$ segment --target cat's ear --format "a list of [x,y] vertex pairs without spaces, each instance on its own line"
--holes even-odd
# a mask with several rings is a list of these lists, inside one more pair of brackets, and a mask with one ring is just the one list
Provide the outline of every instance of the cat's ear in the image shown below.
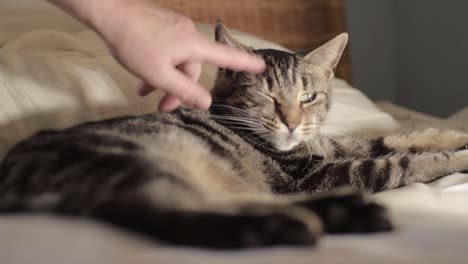
[[253,52],[253,49],[245,45],[244,45],[234,38],[230,31],[227,28],[221,21],[217,21],[215,29],[215,41],[221,43],[226,44],[231,47],[239,49],[246,52]]
[[327,70],[333,70],[337,65],[347,44],[348,40],[348,33],[343,33],[309,53],[304,55],[304,61],[308,64],[315,65],[323,67]]

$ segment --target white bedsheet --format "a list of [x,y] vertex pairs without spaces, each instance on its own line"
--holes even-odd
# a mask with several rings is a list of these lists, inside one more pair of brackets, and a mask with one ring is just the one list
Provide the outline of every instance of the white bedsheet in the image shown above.
[[[466,207],[468,196],[466,191],[439,191],[423,185],[416,185],[376,195],[382,200],[389,204],[398,229],[392,233],[365,235],[329,235],[324,237],[317,248],[297,248],[281,247],[270,249],[237,251],[212,251],[162,246],[150,241],[98,224],[86,222],[43,217],[0,217],[0,253],[3,263],[81,263],[99,264],[106,263],[120,264],[132,263],[217,263],[263,263],[267,264],[302,263],[354,263],[358,264],[377,263],[466,263],[467,256],[468,229],[467,225],[468,211]],[[453,175],[451,177],[462,178],[465,183],[468,179],[467,175]]]
[[[375,195],[376,199],[389,206],[398,229],[394,233],[370,235],[325,236],[317,248],[281,248],[235,252],[216,252],[168,247],[98,224],[51,217],[14,216],[0,217],[0,263],[222,263],[360,263],[468,263],[468,174],[454,174],[429,184],[417,184]],[[0,91],[2,100],[17,97],[29,99],[21,109],[0,107],[0,118],[9,117],[0,122],[0,156],[4,147],[42,127],[47,126],[61,127],[81,121],[130,112],[143,112],[156,105],[157,95],[145,99],[136,107],[128,103],[142,100],[135,96],[133,88],[137,85],[138,80],[117,66],[108,55],[102,52],[102,44],[87,45],[82,42],[77,43],[69,34],[46,30],[42,30],[24,35],[11,33],[9,38],[0,34],[2,48],[0,52],[0,87],[10,87]],[[355,90],[344,88],[345,84],[338,80],[333,83],[337,88],[340,107],[336,108],[334,115],[338,118],[349,109],[356,118],[345,126],[352,129],[366,128],[381,131],[395,130],[399,125],[386,114],[375,109],[369,112],[369,103]],[[380,108],[391,114],[404,127],[433,126],[447,128],[468,129],[468,108],[460,110],[448,119],[441,119],[421,114],[386,103],[381,103]],[[90,80],[110,89],[93,89],[77,92],[76,87],[92,87],[83,80]],[[53,104],[43,104],[35,100],[39,98],[51,99],[45,93],[57,96]],[[95,38],[88,31],[73,36],[82,40]],[[47,38],[49,45],[39,47],[30,44],[41,39]],[[65,55],[73,55],[73,63],[61,57]],[[37,120],[34,115],[39,112],[43,115]],[[31,89],[37,89],[38,95],[31,94]],[[343,109],[356,101],[360,103]],[[16,113],[21,117],[19,121],[15,119]],[[7,24],[0,19],[0,26]],[[50,112],[49,119],[43,114]],[[55,47],[50,43],[58,43]]]

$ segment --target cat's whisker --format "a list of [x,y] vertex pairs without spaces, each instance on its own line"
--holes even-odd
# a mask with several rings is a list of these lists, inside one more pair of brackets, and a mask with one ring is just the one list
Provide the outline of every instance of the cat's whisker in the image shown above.
[[238,120],[242,120],[257,121],[257,119],[246,117],[229,116],[225,115],[216,115],[212,114],[211,117],[217,119],[221,119]]
[[[349,140],[351,143],[346,143],[342,140],[337,139],[329,135],[322,133],[314,133],[314,136],[320,138],[318,139],[324,138],[328,139],[328,142],[324,141],[321,142],[328,144],[332,150],[333,149],[334,149],[338,151],[342,156],[346,156],[338,147],[332,144],[332,142],[336,142],[337,144],[350,149],[357,150],[355,149],[361,149],[365,150],[366,145],[362,142],[351,137],[340,133],[338,132],[329,131],[325,131],[325,132],[329,132],[331,134],[336,134],[341,137],[340,138]],[[309,136],[313,134],[308,131],[304,131],[304,136]],[[356,147],[357,144],[357,148]]]
[[248,127],[257,128],[261,128],[263,127],[259,124],[252,124],[240,121],[236,121],[222,120],[217,120],[220,122],[224,124],[235,125],[242,125]]
[[264,141],[262,142],[258,140],[254,137],[251,137],[251,138],[256,144],[260,145],[264,148],[268,150],[273,152],[277,152],[279,150],[270,147],[268,138],[265,137],[265,135],[257,134],[255,132],[255,136],[262,139]]
[[245,117],[228,116],[222,115],[214,115],[210,116],[214,119],[223,120],[231,120],[242,121],[246,121],[258,123],[258,120],[253,118]]
[[[359,140],[350,136],[339,132],[328,130],[324,130],[325,133],[328,133],[333,134],[339,136],[343,138],[345,138],[354,142],[360,143]],[[333,138],[332,136],[331,138]]]
[[228,125],[228,127],[232,129],[245,130],[255,131],[257,132],[270,133],[270,131],[260,124],[256,123],[247,122],[244,120],[240,120],[236,119],[233,121],[229,120],[217,120],[220,122],[224,124]]
[[269,131],[254,131],[254,133],[256,133],[258,135],[269,135],[272,133]]
[[262,125],[260,123],[251,121],[250,120],[234,119],[229,119],[213,118],[216,119],[220,122],[226,124],[239,124],[252,127],[262,127]]
[[330,140],[328,141],[323,142],[329,146],[329,147],[340,154],[340,156],[341,156],[345,157],[346,155],[341,149],[337,147],[332,143],[333,141],[332,139],[328,139]]
[[321,144],[315,144],[316,147],[319,148],[320,153],[321,151],[321,157],[322,155],[324,162],[327,158],[326,152]]
[[321,139],[321,141],[323,144],[327,144],[329,148],[334,150],[340,153],[342,157],[343,156],[347,156],[339,149],[341,148],[336,147],[332,142],[336,141],[332,138],[326,135],[321,134],[320,133],[319,138],[324,138],[329,140],[325,140],[327,141]]
[[243,130],[254,131],[259,133],[263,132],[267,133],[270,132],[263,129],[259,128],[260,129],[255,128],[251,128],[243,126],[233,126],[229,128],[237,130]]
[[211,106],[218,107],[222,107],[230,109],[237,111],[244,116],[240,117],[223,115],[218,115],[212,114],[212,117],[218,119],[222,119],[239,120],[243,122],[246,120],[251,121],[251,123],[255,123],[257,124],[259,123],[264,126],[269,128],[271,131],[275,130],[274,126],[274,122],[271,121],[264,118],[261,118],[257,116],[249,111],[235,107],[227,105],[222,104],[218,105],[219,104],[215,104]]
[[237,111],[248,115],[252,117],[257,118],[257,116],[256,116],[252,113],[248,111],[235,107],[228,105],[220,105],[214,104],[213,106],[213,104],[210,106],[215,107],[224,107],[232,110],[236,110]]
[[272,126],[276,125],[275,124],[275,122],[274,121],[263,118],[261,118],[260,121],[266,124],[268,124]]
[[[252,133],[253,137],[251,137],[251,140],[255,142],[256,144],[260,145],[265,148],[269,149],[267,145],[266,147],[266,141],[265,137],[256,133]],[[265,141],[265,142],[260,141],[256,138],[259,138]],[[271,148],[270,150],[272,150]]]
[[[257,144],[263,147],[263,148],[272,152],[276,152],[279,150],[269,147],[271,146],[267,145],[266,141],[264,142],[262,142],[258,140],[253,137],[252,140]],[[266,139],[261,138],[264,140]]]
[[319,127],[324,126],[330,126],[339,127],[354,128],[358,128],[358,126],[355,126],[343,124],[324,123],[307,122],[303,124],[305,125],[303,126],[314,125]]
[[[352,144],[353,143],[357,145],[357,149],[355,145],[345,143],[343,140],[339,140],[333,137],[327,135],[330,140],[332,140],[338,144],[349,148],[355,150],[353,151],[357,151],[359,149],[364,150],[366,149],[366,145],[362,142],[361,142],[357,139],[353,138],[349,136],[338,132],[330,131],[325,131],[328,133],[334,134],[340,136],[341,138],[349,140]],[[321,135],[325,136],[324,134]]]
[[[346,148],[351,149],[354,151],[357,151],[358,149],[362,149],[363,145],[362,145],[359,143],[358,143],[355,145],[349,144],[341,141],[332,137],[329,137],[327,138],[334,142]],[[335,146],[335,149],[337,149],[339,148]]]
[[354,128],[358,128],[358,126],[354,126],[341,124],[330,124],[322,123],[324,124],[320,124],[320,126],[328,126],[339,127]]
[[214,119],[219,118],[219,122],[226,124],[229,128],[234,129],[238,129],[255,131],[259,133],[263,132],[264,133],[270,133],[275,130],[267,125],[269,124],[262,124],[258,122],[253,122],[249,120],[246,120],[242,118],[221,117],[217,117]]
[[263,124],[265,128],[270,130],[271,131],[276,131],[277,129],[277,128],[272,126],[269,124]]
[[309,152],[308,162],[304,168],[303,167],[302,172],[305,172],[309,167],[312,161],[313,157],[313,152],[311,144],[312,144],[311,142],[307,141],[304,142],[308,152]]

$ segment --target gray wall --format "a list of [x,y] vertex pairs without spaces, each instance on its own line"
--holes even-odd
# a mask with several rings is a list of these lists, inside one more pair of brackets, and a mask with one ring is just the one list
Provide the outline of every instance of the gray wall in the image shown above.
[[376,100],[389,100],[409,108],[435,115],[446,116],[463,107],[468,105],[468,14],[468,1],[450,0],[443,1],[437,0],[346,0],[346,10],[348,30],[351,37],[350,44],[354,84],[372,98]]
[[350,48],[353,79],[353,84],[364,92],[373,99],[378,100],[392,100],[396,99],[394,71],[393,44],[394,40],[393,17],[393,1],[389,0],[346,0],[345,5],[348,31],[350,35]]

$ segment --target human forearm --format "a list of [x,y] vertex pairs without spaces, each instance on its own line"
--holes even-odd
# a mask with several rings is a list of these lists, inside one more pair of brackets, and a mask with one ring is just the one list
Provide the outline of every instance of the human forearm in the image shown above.
[[59,0],[45,0],[56,6],[90,26],[95,28],[101,23],[100,21],[102,17],[103,11],[113,9],[114,4],[115,0]]
[[179,106],[181,102],[191,106],[205,109],[209,107],[211,100],[210,94],[198,83],[202,63],[208,63],[235,70],[257,73],[261,72],[265,66],[264,62],[253,54],[249,54],[224,45],[206,40],[196,29],[195,24],[189,18],[162,7],[149,0],[47,0],[85,23],[98,32],[108,45],[110,50],[117,60],[129,70],[144,80],[146,84],[140,91],[140,95],[145,95],[157,88],[169,93],[161,102],[160,109],[164,111],[170,111]]

